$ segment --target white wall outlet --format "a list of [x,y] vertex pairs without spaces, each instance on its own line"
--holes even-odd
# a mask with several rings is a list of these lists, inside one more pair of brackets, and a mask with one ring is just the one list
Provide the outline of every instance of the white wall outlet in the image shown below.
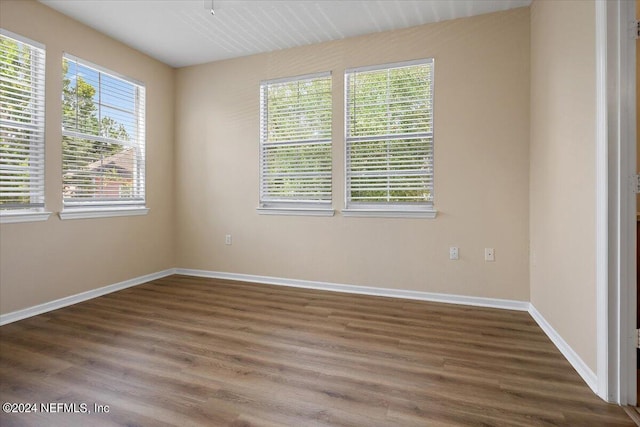
[[496,261],[495,260],[495,252],[494,248],[485,248],[485,261],[490,262]]
[[232,243],[232,238],[231,234],[226,234],[225,237],[225,245],[231,245]]
[[450,247],[449,250],[449,259],[452,260],[458,260],[459,258],[459,251],[458,247]]

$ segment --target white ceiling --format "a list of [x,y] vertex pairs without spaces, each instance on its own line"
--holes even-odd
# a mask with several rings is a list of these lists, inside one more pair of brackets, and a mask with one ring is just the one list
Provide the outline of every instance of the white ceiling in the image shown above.
[[44,4],[163,62],[175,67],[191,65],[367,34],[520,7],[529,5],[531,0],[275,0],[213,0],[215,15],[210,15],[212,0],[39,0]]

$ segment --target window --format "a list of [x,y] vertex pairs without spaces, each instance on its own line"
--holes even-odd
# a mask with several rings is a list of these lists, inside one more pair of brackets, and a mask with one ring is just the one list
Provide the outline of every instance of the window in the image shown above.
[[279,213],[321,215],[333,215],[331,204],[332,190],[331,130],[332,122],[331,77],[330,72],[287,79],[267,81],[261,84],[260,178],[260,213]]
[[45,141],[44,124],[45,51],[43,46],[4,30],[0,30],[0,218],[1,222],[15,222],[47,219],[49,214],[44,212],[44,145]]
[[62,127],[63,143],[63,203],[66,213],[61,213],[62,218],[75,218],[74,210],[94,212],[78,217],[145,213],[145,89],[143,85],[66,54],[63,59]]
[[436,217],[433,205],[433,59],[424,60],[345,70],[346,107],[346,208],[343,212],[347,215],[411,216]]

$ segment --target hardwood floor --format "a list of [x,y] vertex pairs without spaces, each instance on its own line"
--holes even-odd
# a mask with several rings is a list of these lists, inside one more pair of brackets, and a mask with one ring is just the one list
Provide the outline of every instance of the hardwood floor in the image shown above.
[[[0,413],[0,425],[56,426],[95,425],[162,426],[228,425],[233,426],[437,426],[441,425],[516,426],[634,426],[621,407],[606,404],[593,394],[527,313],[281,287],[181,276],[173,276],[1,327],[0,332],[0,401],[35,403],[40,412],[26,414]],[[39,403],[76,403],[76,407],[43,406],[60,412],[44,414]],[[63,409],[83,411],[83,403],[91,414],[61,413]],[[94,404],[108,405],[109,413],[96,413]]]

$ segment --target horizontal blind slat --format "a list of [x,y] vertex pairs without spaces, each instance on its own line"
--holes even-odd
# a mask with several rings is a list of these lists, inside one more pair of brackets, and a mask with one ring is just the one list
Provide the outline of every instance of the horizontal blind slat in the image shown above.
[[44,207],[44,120],[45,50],[33,43],[15,39],[3,33],[0,38],[0,209],[40,209]]
[[346,144],[346,167],[347,205],[361,203],[384,205],[414,203],[418,205],[432,202],[433,184],[433,59],[407,64],[391,64],[378,67],[370,67],[365,70],[346,70],[345,77],[346,105],[345,110]]
[[144,86],[129,79],[65,54],[63,61],[64,74],[62,131],[63,137],[63,201],[65,207],[92,206],[145,205],[145,180],[144,99],[145,93]]
[[324,74],[261,83],[260,140],[260,206],[294,203],[298,205],[306,203],[312,204],[331,201],[331,125],[331,78],[329,74]]

